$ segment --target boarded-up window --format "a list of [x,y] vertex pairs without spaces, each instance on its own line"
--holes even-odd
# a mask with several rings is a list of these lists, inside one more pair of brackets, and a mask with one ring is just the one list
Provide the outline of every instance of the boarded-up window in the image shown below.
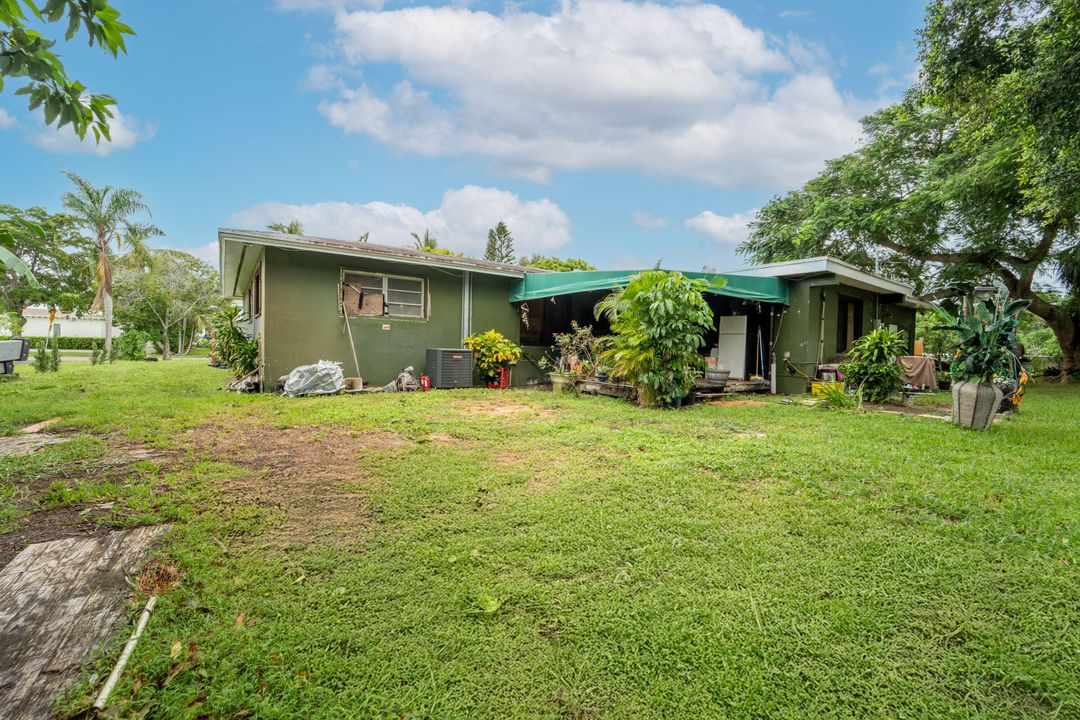
[[423,279],[365,273],[345,272],[343,278],[344,283],[343,292],[345,311],[349,316],[380,316],[384,315],[421,318],[425,316],[425,288]]

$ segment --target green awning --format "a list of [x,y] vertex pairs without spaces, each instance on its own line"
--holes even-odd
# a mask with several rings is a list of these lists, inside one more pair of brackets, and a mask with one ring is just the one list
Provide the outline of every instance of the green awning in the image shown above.
[[[538,273],[528,273],[514,284],[510,297],[510,302],[520,302],[535,299],[586,292],[607,290],[626,286],[632,277],[643,271],[639,270],[621,271],[581,271]],[[723,275],[694,272],[683,272],[687,277],[711,280],[722,278],[727,281],[723,286],[710,288],[709,292],[725,296],[771,303],[788,304],[787,282],[783,278],[742,275],[728,273]]]

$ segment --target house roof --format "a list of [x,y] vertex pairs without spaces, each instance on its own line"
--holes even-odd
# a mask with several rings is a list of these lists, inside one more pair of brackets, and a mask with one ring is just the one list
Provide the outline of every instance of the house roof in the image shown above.
[[[510,301],[515,302],[585,292],[605,290],[626,286],[634,276],[645,271],[641,270],[625,270],[621,271],[577,271],[527,275],[517,282],[511,291]],[[715,273],[683,272],[686,276],[711,281],[723,279],[724,283],[711,286],[707,291],[715,294],[757,301],[787,304],[788,300],[787,284],[782,278],[741,275],[730,273],[719,274]]]
[[835,279],[837,283],[878,293],[903,296],[902,304],[912,307],[928,307],[927,303],[915,296],[912,286],[895,280],[863,271],[851,264],[828,256],[817,257],[771,263],[731,271],[735,275],[782,278],[790,280],[798,280],[817,277],[828,277]]
[[443,255],[406,248],[344,240],[290,234],[267,231],[232,229],[219,229],[219,258],[223,293],[228,297],[235,297],[241,294],[255,265],[255,253],[246,252],[247,246],[267,246],[293,251],[317,252],[350,257],[359,257],[404,264],[453,269],[514,278],[521,278],[530,273],[543,273],[547,271],[512,264],[492,262],[468,257]]

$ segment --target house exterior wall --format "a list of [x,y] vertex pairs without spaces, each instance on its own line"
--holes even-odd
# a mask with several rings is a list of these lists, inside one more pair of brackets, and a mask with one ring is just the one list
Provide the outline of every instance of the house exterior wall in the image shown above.
[[[66,337],[80,337],[105,338],[105,324],[104,319],[87,317],[81,318],[58,317],[54,323],[60,325],[60,334]],[[27,319],[22,331],[23,337],[44,337],[48,335],[49,321],[47,317],[31,317]],[[113,326],[113,336],[117,337],[123,332],[120,328]]]
[[[263,309],[261,336],[264,387],[272,387],[275,380],[298,366],[324,359],[340,362],[347,377],[357,374],[340,306],[339,286],[342,270],[384,273],[425,279],[428,307],[427,318],[375,317],[349,317],[349,322],[365,386],[380,386],[393,380],[403,367],[412,365],[418,373],[425,372],[426,349],[440,347],[462,347],[462,271],[315,253],[267,248],[264,256]],[[517,316],[508,299],[512,279],[471,273],[471,326],[474,333],[494,328],[515,342],[519,339]]]
[[[777,368],[777,391],[782,394],[799,394],[807,391],[807,380],[784,364],[784,352],[790,353],[790,361],[803,373],[811,377],[815,377],[820,350],[822,364],[833,364],[846,349],[838,347],[837,331],[841,296],[850,300],[861,301],[862,309],[858,335],[867,334],[875,325],[875,310],[879,311],[881,321],[886,325],[895,324],[899,330],[905,330],[909,353],[912,349],[915,324],[915,311],[898,304],[879,302],[875,293],[843,285],[833,284],[822,284],[820,278],[789,282],[789,304],[782,321],[775,345]],[[823,298],[825,315],[823,341],[821,318]]]

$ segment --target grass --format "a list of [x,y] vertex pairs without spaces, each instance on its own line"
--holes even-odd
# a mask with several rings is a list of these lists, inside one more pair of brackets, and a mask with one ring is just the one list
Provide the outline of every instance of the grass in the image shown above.
[[[97,438],[109,432],[160,447],[186,449],[184,470],[148,472],[156,492],[184,509],[160,554],[184,573],[180,586],[163,596],[112,702],[116,713],[149,717],[399,718],[1077,717],[1080,713],[1080,452],[1080,386],[1031,387],[1020,414],[982,434],[962,430],[935,419],[878,413],[824,413],[796,404],[701,406],[677,412],[642,410],[620,401],[529,392],[468,391],[299,399],[226,394],[220,372],[199,364],[120,364],[100,368],[65,366],[60,373],[0,385],[0,428],[54,417]],[[276,472],[188,448],[189,430],[207,423],[255,428],[276,443],[293,436],[300,470],[260,503],[230,492]],[[279,535],[301,509],[289,499],[308,469],[316,473],[345,445],[358,453],[317,498],[326,517],[363,495],[362,521],[338,526],[310,516],[310,533],[282,544]],[[71,484],[46,496],[45,504],[122,497],[127,490]],[[64,702],[67,711],[85,707],[117,651],[90,670]],[[6,470],[0,488],[58,458]]]

